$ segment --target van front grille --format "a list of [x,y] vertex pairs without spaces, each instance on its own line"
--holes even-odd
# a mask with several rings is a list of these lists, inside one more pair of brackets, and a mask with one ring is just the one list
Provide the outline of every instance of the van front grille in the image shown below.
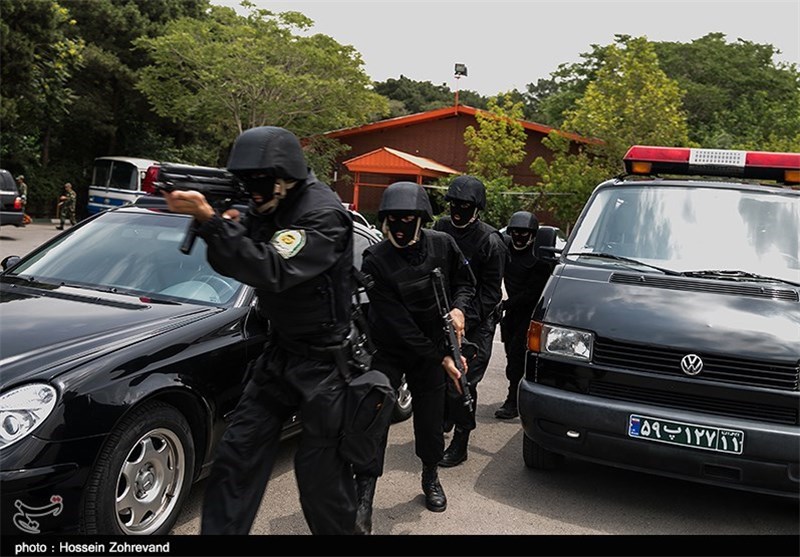
[[[695,352],[703,361],[703,370],[692,378],[699,381],[712,381],[775,389],[786,391],[797,391],[800,384],[800,363],[758,361],[719,355]],[[598,338],[594,344],[593,362],[597,365],[651,373],[686,377],[681,368],[681,359],[691,351],[680,351],[630,343],[624,343]]]
[[752,419],[772,423],[790,425],[798,425],[798,407],[778,407],[770,405],[710,397],[706,395],[697,395],[621,384],[598,379],[590,381],[588,391],[590,395],[599,396],[616,400],[660,406],[674,410],[696,411],[709,414],[745,419]]

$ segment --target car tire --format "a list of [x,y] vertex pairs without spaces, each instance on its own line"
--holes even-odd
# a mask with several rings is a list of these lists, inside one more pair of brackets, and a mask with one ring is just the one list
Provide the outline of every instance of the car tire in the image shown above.
[[528,468],[537,469],[548,470],[556,468],[563,460],[563,456],[545,449],[531,439],[525,434],[523,434],[523,459],[525,464]]
[[413,412],[412,401],[411,395],[405,375],[403,375],[400,386],[397,392],[397,399],[392,417],[392,422],[396,423],[404,421],[410,418]]
[[98,457],[87,484],[81,518],[81,531],[88,534],[117,535],[168,535],[176,521],[183,503],[191,488],[194,472],[194,445],[189,423],[176,408],[161,402],[151,402],[131,411],[110,434]]

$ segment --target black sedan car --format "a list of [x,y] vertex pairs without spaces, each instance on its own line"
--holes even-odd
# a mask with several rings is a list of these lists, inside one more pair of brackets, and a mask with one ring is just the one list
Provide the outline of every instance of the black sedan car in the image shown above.
[[[179,251],[189,219],[152,205],[116,208],[87,219],[21,258],[5,258],[0,283],[0,502],[4,533],[168,534],[193,483],[207,475],[216,444],[239,397],[247,362],[262,350],[268,325],[257,316],[253,289],[215,272],[206,261],[204,242],[198,240],[188,256]],[[355,224],[355,254],[381,238],[373,230]],[[396,421],[409,417],[411,398],[403,388],[395,412]],[[302,422],[297,415],[286,424],[285,437],[298,432]]]

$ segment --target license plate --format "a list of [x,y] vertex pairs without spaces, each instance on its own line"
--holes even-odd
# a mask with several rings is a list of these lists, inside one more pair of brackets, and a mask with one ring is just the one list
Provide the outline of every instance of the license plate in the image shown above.
[[664,443],[726,453],[741,454],[743,449],[744,432],[740,430],[720,428],[698,424],[670,421],[655,417],[631,414],[629,418],[628,436],[635,438]]

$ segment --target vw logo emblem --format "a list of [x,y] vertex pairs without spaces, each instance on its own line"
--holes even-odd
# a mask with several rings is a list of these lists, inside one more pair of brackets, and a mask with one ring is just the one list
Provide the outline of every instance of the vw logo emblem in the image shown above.
[[686,354],[681,360],[681,368],[684,373],[688,375],[693,376],[698,374],[702,371],[703,367],[703,361],[698,355],[694,354]]

